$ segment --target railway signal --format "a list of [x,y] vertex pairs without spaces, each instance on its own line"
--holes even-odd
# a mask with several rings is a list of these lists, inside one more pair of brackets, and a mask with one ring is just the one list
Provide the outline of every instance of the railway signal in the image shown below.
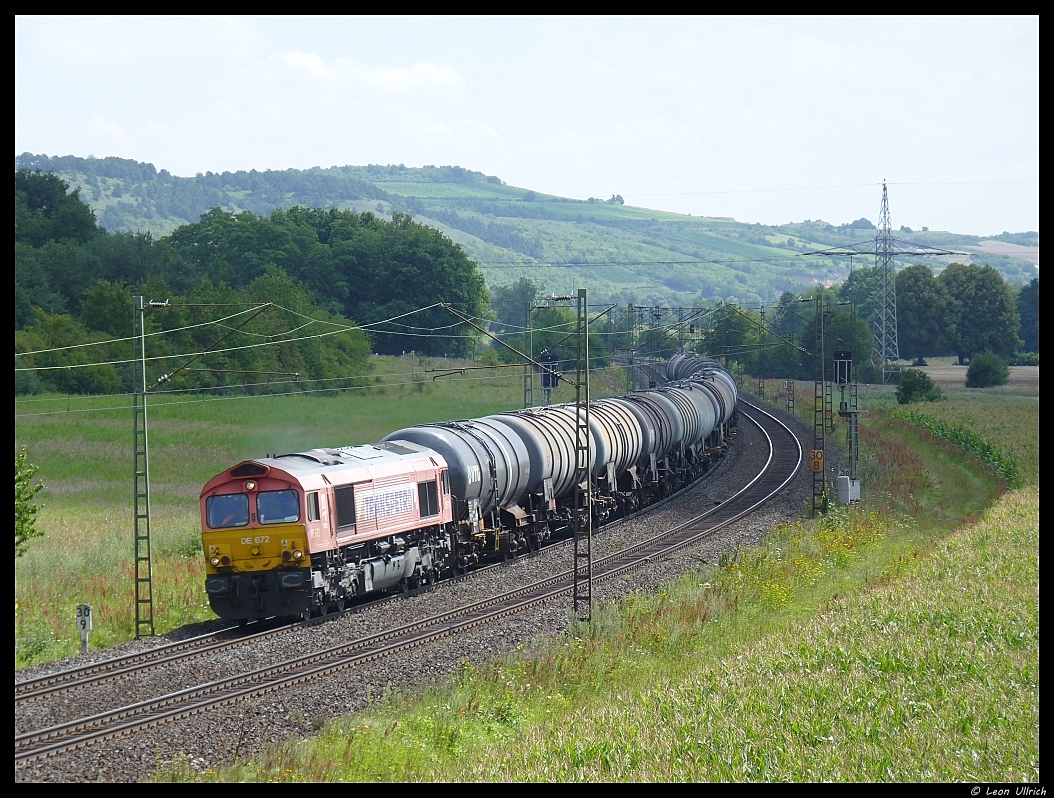
[[546,368],[541,373],[541,385],[544,396],[544,403],[548,408],[552,403],[552,392],[558,386],[560,379],[560,375],[557,369],[559,362],[557,356],[547,350],[539,354],[539,362]]
[[848,443],[849,465],[848,474],[840,474],[836,480],[837,496],[840,503],[847,504],[860,500],[860,484],[858,476],[859,443],[858,432],[858,386],[853,378],[852,353],[847,351],[834,352],[833,369],[834,384],[839,386],[840,396],[838,414],[848,423]]

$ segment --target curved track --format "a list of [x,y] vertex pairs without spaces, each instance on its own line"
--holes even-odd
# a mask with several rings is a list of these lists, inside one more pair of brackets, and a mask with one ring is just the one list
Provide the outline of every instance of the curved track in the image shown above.
[[[113,681],[236,649],[276,637],[302,627],[315,625],[399,598],[404,594],[364,596],[348,609],[290,623],[277,619],[251,622],[248,626],[233,626],[213,632],[135,652],[19,681],[14,684],[14,701],[17,706]],[[641,509],[635,517],[657,510],[697,485],[697,481],[676,492]],[[505,563],[493,563],[472,568],[466,573],[444,579],[445,584],[470,578],[489,569],[501,567]],[[558,538],[544,548],[571,544],[570,538]],[[433,589],[428,585],[410,593],[419,593]],[[629,520],[622,516],[611,523]]]
[[[241,700],[256,697],[405,650],[466,629],[487,624],[570,592],[573,588],[573,573],[567,570],[540,581],[411,623],[271,666],[192,687],[108,712],[16,736],[15,741],[15,765],[82,748],[98,742],[194,715]],[[802,447],[793,432],[775,417],[760,408],[741,402],[741,414],[759,427],[769,445],[769,455],[764,467],[747,486],[725,502],[675,527],[594,562],[594,582],[609,579],[649,565],[697,543],[772,499],[790,482],[802,464]],[[274,630],[257,634],[274,634]]]

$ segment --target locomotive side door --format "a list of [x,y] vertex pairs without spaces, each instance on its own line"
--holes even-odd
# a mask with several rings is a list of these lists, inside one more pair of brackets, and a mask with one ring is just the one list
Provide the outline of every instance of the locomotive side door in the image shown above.
[[323,490],[318,493],[319,499],[319,509],[321,518],[323,534],[333,539],[335,533],[333,527],[331,514],[329,510],[329,490]]

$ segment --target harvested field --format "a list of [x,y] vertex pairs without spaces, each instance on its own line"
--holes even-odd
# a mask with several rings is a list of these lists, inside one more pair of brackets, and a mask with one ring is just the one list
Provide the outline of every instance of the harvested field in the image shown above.
[[1009,257],[1039,265],[1039,247],[1030,247],[999,241],[986,240],[981,242],[978,247],[967,246],[962,248],[969,250],[982,252],[986,254]]
[[[1008,385],[983,390],[994,392],[1039,394],[1039,366],[1011,366]],[[965,387],[967,367],[951,364],[935,364],[919,368],[929,376],[934,382],[943,389],[961,389]]]

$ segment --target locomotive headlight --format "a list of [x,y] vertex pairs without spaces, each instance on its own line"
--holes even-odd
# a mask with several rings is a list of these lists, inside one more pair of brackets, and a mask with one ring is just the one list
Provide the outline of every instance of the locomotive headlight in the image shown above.
[[283,561],[288,562],[293,558],[293,553],[287,550],[282,552],[282,557]]
[[253,481],[249,481],[245,483],[245,489],[248,491],[253,491],[256,487],[256,483]]
[[216,556],[212,556],[209,561],[210,565],[217,568],[220,564],[220,557]]
[[225,555],[220,558],[220,565],[226,566],[231,564],[231,558]]
[[294,560],[298,561],[302,559],[304,555],[302,551],[298,550],[294,550],[292,554]]

